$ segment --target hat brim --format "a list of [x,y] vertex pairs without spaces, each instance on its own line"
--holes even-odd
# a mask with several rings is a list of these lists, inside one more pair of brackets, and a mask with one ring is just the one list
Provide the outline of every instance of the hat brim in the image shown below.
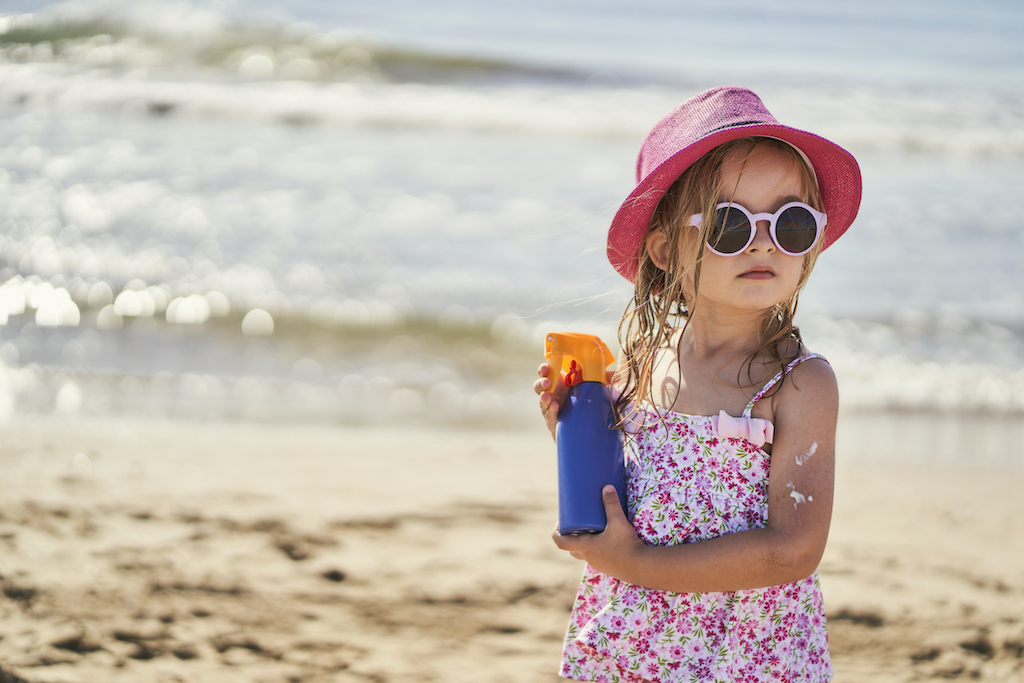
[[684,171],[706,153],[727,141],[750,136],[762,136],[780,139],[800,150],[811,162],[828,219],[823,236],[823,250],[831,245],[850,227],[858,212],[862,190],[861,174],[857,162],[849,152],[832,142],[814,134],[778,124],[757,123],[750,125],[730,127],[713,132],[682,149],[667,159],[640,181],[617,211],[608,233],[607,256],[615,269],[630,281],[635,283],[641,247],[654,212],[667,190]]

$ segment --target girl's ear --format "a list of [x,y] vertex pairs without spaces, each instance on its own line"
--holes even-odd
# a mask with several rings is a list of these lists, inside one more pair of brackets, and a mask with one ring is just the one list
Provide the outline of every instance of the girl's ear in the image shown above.
[[660,269],[667,272],[668,257],[669,251],[669,241],[663,229],[659,228],[650,233],[645,240],[645,248],[652,262]]

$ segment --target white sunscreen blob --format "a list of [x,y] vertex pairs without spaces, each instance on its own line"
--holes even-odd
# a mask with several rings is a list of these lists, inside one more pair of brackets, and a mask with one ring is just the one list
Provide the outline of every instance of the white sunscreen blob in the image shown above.
[[817,449],[818,445],[816,442],[813,442],[809,449],[802,455],[796,456],[796,465],[801,466],[806,462],[813,456]]
[[791,481],[786,484],[790,491],[790,497],[794,499],[794,509],[797,509],[798,504],[805,503],[809,501],[813,501],[813,496],[806,496],[795,489],[795,484]]

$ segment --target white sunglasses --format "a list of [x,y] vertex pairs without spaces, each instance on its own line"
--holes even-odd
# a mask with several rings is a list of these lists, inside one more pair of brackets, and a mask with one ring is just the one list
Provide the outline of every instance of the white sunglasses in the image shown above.
[[[802,202],[789,202],[773,213],[752,213],[742,206],[734,202],[722,202],[717,205],[707,244],[709,250],[720,256],[734,256],[746,250],[755,238],[757,221],[765,220],[769,221],[769,234],[772,241],[783,254],[794,256],[806,254],[815,246],[827,222],[827,216]],[[703,214],[694,214],[690,219],[690,223],[699,229],[702,224]]]

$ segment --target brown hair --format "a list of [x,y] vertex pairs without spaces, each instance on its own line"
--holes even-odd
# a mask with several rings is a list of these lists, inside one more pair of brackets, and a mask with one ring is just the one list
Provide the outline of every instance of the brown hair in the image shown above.
[[[696,300],[705,245],[712,222],[706,219],[699,230],[689,225],[689,217],[695,214],[712,215],[722,193],[721,171],[724,160],[734,153],[743,153],[741,172],[754,150],[769,150],[791,160],[801,179],[803,201],[821,211],[822,202],[813,172],[799,151],[780,139],[756,136],[729,141],[710,151],[685,170],[668,190],[655,210],[641,245],[633,298],[628,303],[619,327],[619,340],[622,351],[617,380],[625,388],[615,405],[620,413],[625,406],[647,400],[654,404],[652,378],[657,354],[671,339],[678,326],[675,322],[680,317],[688,324]],[[800,279],[792,296],[765,311],[760,324],[759,344],[744,361],[739,372],[746,368],[748,384],[743,385],[737,376],[737,386],[753,386],[752,363],[765,351],[781,371],[804,349],[799,331],[793,324],[799,293],[806,282],[824,242],[821,238],[814,249],[805,256]],[[658,230],[663,231],[669,243],[664,271],[655,264],[646,248],[647,237]],[[691,281],[694,301],[687,301],[684,287]],[[781,381],[773,388],[772,394],[782,386]]]

